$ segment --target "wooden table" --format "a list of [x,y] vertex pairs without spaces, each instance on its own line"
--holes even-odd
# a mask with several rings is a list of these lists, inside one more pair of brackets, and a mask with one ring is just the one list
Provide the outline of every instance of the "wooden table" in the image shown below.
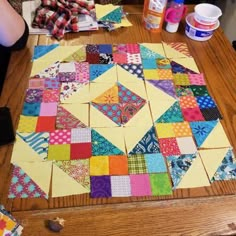
[[[236,197],[232,196],[236,191],[236,181],[214,182],[211,187],[179,190],[175,191],[173,196],[167,197],[157,197],[97,199],[90,199],[88,195],[55,198],[47,200],[39,199],[17,199],[13,200],[7,199],[7,195],[12,169],[10,161],[12,145],[10,145],[0,148],[0,202],[21,221],[25,228],[25,235],[53,235],[44,226],[44,220],[58,216],[66,218],[66,227],[60,235],[141,235],[170,235],[178,234],[191,235],[204,234],[219,235],[236,233]],[[133,26],[129,28],[124,28],[111,32],[102,31],[67,34],[59,45],[97,44],[104,43],[140,43],[147,42],[151,43],[170,42],[186,42],[200,70],[205,76],[209,92],[214,98],[223,117],[223,126],[235,151],[236,149],[236,54],[230,43],[226,38],[221,27],[217,30],[211,40],[204,42],[196,42],[184,36],[184,22],[180,25],[178,33],[173,34],[163,31],[159,34],[152,34],[144,29],[141,22],[142,6],[125,6],[125,10],[129,13],[128,19],[132,22]],[[30,35],[27,46],[23,51],[13,53],[4,88],[0,101],[0,106],[7,105],[11,108],[15,129],[17,126],[23,103],[25,91],[31,69],[31,59],[35,45],[44,45],[55,43],[57,41],[43,35]],[[188,7],[192,12],[193,7]]]

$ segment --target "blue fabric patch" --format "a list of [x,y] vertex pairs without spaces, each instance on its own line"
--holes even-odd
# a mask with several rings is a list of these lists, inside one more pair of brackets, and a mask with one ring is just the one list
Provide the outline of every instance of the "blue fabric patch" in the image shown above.
[[198,147],[202,147],[201,146],[208,136],[209,134],[214,128],[217,125],[218,121],[200,121],[198,122],[190,122],[190,126],[192,130],[192,132]]
[[119,64],[121,67],[130,73],[136,76],[137,76],[137,78],[144,80],[143,68],[142,64]]
[[163,56],[155,52],[154,52],[151,50],[142,45],[140,45],[140,51],[142,60],[143,59],[160,59],[164,58]]
[[216,105],[213,99],[209,96],[197,96],[196,99],[200,109],[211,108],[217,107],[216,106]]
[[90,80],[92,81],[96,79],[98,77],[104,73],[108,70],[112,68],[115,65],[111,64],[90,64]]
[[41,45],[35,46],[34,51],[33,60],[37,59],[45,55],[46,54],[59,46],[59,44],[53,44],[49,45]]
[[167,172],[167,170],[164,158],[161,153],[156,153],[152,154],[146,154],[144,155],[146,163],[146,168],[147,166],[148,173],[158,173]]
[[41,103],[27,103],[25,102],[23,106],[22,114],[26,116],[39,116],[40,111],[40,107]]
[[108,14],[103,17],[97,20],[101,21],[106,21],[118,23],[121,23],[122,13],[121,7],[118,7],[118,8],[114,10]]
[[99,53],[112,54],[112,45],[108,44],[100,44],[99,47]]
[[142,59],[142,64],[144,69],[157,69],[157,64],[155,59]]

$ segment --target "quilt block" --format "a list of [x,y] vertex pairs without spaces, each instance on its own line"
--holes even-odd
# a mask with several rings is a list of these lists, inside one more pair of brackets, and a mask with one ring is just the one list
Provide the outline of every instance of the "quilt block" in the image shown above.
[[[13,174],[8,197],[58,197],[87,193],[92,197],[118,197],[171,195],[175,189],[208,186],[214,181],[235,179],[235,160],[231,146],[221,123],[222,118],[216,103],[208,91],[204,77],[199,71],[194,59],[190,54],[186,44],[182,43],[153,43],[130,44],[93,44],[73,46],[50,45],[46,46],[36,46],[31,73],[17,130],[17,138],[12,152]],[[49,196],[50,181],[52,192]],[[41,176],[41,167],[45,169]]]

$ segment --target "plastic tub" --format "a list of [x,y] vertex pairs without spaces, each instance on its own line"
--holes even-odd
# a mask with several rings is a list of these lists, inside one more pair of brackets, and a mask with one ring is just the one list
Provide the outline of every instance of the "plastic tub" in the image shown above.
[[220,24],[218,19],[217,22],[214,27],[215,28],[209,29],[200,29],[194,26],[194,20],[193,18],[195,13],[191,13],[186,16],[186,21],[185,34],[190,38],[197,41],[204,41],[209,40],[212,36],[214,32],[219,26]]
[[204,24],[211,24],[216,23],[218,19],[222,14],[222,12],[220,8],[212,4],[204,3],[196,5],[194,9],[195,13],[194,17],[197,22]]

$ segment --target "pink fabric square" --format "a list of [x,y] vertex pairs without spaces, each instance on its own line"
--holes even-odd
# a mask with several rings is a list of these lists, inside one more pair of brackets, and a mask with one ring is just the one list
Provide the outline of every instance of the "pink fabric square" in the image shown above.
[[190,121],[188,122],[195,121],[203,121],[205,120],[199,108],[200,107],[196,107],[192,108],[182,109],[182,113],[185,121]]
[[134,196],[150,196],[152,194],[151,189],[149,175],[147,174],[132,174],[131,176],[130,174],[131,191],[131,195]]
[[113,51],[116,52],[123,54],[126,54],[127,53],[127,49],[126,44],[118,44],[113,46]]
[[55,89],[48,89],[43,91],[43,96],[42,101],[46,103],[53,102],[57,102],[59,101],[60,91],[61,90]]
[[127,52],[133,54],[139,54],[140,53],[140,49],[138,44],[128,44],[126,45],[127,49]]
[[141,58],[140,54],[133,54],[127,53],[127,63],[139,64],[143,63],[141,62]]
[[115,63],[122,64],[126,64],[127,63],[127,59],[126,54],[116,53],[114,53],[113,56],[113,62]]
[[42,78],[34,78],[29,80],[29,86],[27,86],[31,89],[44,89],[45,87],[45,80]]
[[159,141],[160,148],[161,152],[165,157],[175,155],[180,155],[181,153],[178,146],[176,138],[160,138]]
[[195,85],[203,85],[207,84],[205,82],[204,75],[202,74],[194,74],[188,73],[188,77],[189,77],[190,84]]
[[55,145],[58,144],[70,144],[71,142],[71,131],[69,130],[56,130],[52,132],[50,132],[49,139],[49,144]]
[[57,107],[58,103],[54,102],[46,103],[42,102],[41,104],[40,111],[40,116],[56,116],[57,112]]
[[76,75],[75,81],[77,81],[81,83],[88,83],[89,81],[90,76],[89,71],[89,63],[87,62],[82,62],[78,63],[75,63]]

